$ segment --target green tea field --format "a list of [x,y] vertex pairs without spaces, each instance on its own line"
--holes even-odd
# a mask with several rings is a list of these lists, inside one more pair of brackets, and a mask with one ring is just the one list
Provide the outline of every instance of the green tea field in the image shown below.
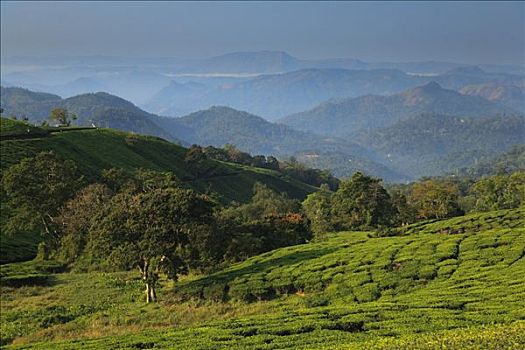
[[[257,256],[210,275],[190,276],[176,283],[163,281],[158,304],[143,304],[141,281],[136,273],[55,273],[54,267],[43,268],[36,262],[2,265],[1,338],[7,349],[317,349],[521,349],[525,347],[525,208],[470,215],[406,227],[402,235],[391,237],[377,237],[367,232],[346,232],[330,234],[325,241],[283,248]],[[23,275],[40,274],[48,277],[24,282]]]

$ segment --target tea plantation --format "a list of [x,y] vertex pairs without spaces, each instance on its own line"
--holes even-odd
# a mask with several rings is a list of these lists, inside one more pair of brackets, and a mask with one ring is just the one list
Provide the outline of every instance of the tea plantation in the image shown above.
[[[347,232],[330,234],[325,241],[284,248],[257,256],[210,275],[188,277],[174,285],[164,280],[159,304],[143,304],[141,283],[136,273],[57,273],[38,267],[38,262],[2,266],[2,280],[20,282],[16,286],[2,283],[1,320],[2,342],[10,349],[342,349],[525,349],[525,208],[463,216],[447,220],[421,223],[403,228],[396,237],[378,237],[368,232]],[[22,276],[36,272],[50,278],[24,284]]]

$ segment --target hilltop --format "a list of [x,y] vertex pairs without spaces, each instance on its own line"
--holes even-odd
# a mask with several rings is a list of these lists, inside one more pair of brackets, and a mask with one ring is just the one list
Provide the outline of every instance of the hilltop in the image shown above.
[[52,109],[57,108],[64,108],[78,116],[77,124],[110,128],[137,133],[161,137],[173,141],[179,141],[174,137],[166,132],[152,121],[153,115],[142,110],[127,100],[104,92],[88,93],[63,99],[57,95],[35,92],[25,89],[13,87],[1,87],[1,102],[5,116],[15,115],[21,118],[26,117],[30,122],[41,123],[47,119]]
[[511,109],[487,100],[479,96],[463,95],[455,91],[442,88],[437,82],[430,82],[424,85],[390,96],[368,95],[354,98],[332,99],[310,110],[285,117],[279,121],[299,130],[309,131],[332,136],[347,137],[359,131],[389,126],[404,118],[423,113],[430,114],[465,116],[492,116],[500,114],[518,114]]
[[483,84],[477,84],[464,86],[460,91],[462,94],[469,95],[480,96],[494,102],[496,102],[521,112],[525,112],[525,87],[514,86],[495,83],[487,83]]

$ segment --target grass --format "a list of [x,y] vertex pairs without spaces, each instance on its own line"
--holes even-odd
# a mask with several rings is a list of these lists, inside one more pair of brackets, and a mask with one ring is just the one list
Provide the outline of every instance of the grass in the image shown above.
[[[100,274],[53,274],[53,284],[45,286],[2,287],[1,319],[3,340],[15,349],[108,349],[166,348],[175,349],[497,349],[524,349],[525,311],[525,227],[519,223],[523,218],[523,209],[478,214],[431,223],[412,228],[403,236],[377,238],[367,232],[350,232],[333,234],[325,241],[280,249],[257,256],[213,274],[204,276],[190,276],[175,284],[163,280],[159,305],[143,304],[142,286],[136,273]],[[491,229],[478,230],[471,222],[491,221]],[[448,227],[458,234],[430,233],[440,227]],[[487,218],[504,217],[501,221]]]
[[[117,167],[132,171],[139,168],[143,168],[160,171],[171,171],[180,179],[198,191],[215,193],[217,200],[225,204],[231,201],[246,202],[251,198],[254,182],[259,181],[280,192],[285,192],[292,198],[303,199],[317,188],[285,176],[276,171],[211,160],[206,160],[199,164],[201,171],[198,175],[190,169],[185,161],[186,149],[180,146],[155,137],[138,135],[107,129],[73,130],[53,133],[47,137],[17,140],[2,140],[0,146],[1,172],[25,158],[35,156],[38,152],[51,150],[63,158],[75,161],[80,171],[89,179],[97,179],[103,169]],[[17,127],[21,123],[2,118],[2,131],[11,129],[3,125],[14,122]]]
[[48,131],[44,129],[22,121],[15,120],[4,118],[0,118],[0,137],[7,137],[23,135],[24,136],[44,136],[48,134]]

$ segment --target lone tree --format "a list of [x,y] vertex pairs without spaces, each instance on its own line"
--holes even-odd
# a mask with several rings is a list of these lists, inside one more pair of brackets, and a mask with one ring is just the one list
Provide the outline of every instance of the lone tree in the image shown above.
[[56,244],[59,238],[57,232],[54,228],[55,219],[63,203],[71,198],[82,184],[83,180],[77,171],[76,165],[70,160],[61,160],[52,152],[43,152],[32,158],[27,158],[9,168],[2,177],[2,184],[8,198],[8,204],[10,208],[16,208],[7,223],[7,230],[14,232],[21,230],[32,230],[40,228],[45,232],[45,237],[49,243]]
[[91,231],[90,251],[92,256],[108,264],[114,268],[137,268],[140,272],[145,285],[146,302],[153,302],[157,301],[156,286],[161,272],[166,273],[169,278],[176,280],[178,275],[187,271],[192,262],[199,261],[212,248],[208,241],[212,235],[213,218],[212,213],[212,203],[202,196],[189,189],[173,188],[158,188],[147,192],[137,193],[125,192],[115,195],[110,203],[100,215]]
[[335,228],[341,230],[356,229],[385,226],[391,226],[396,214],[396,209],[393,205],[390,196],[381,184],[381,180],[369,177],[357,171],[350,179],[342,182],[339,188],[332,197],[332,214],[335,219]]
[[66,109],[62,108],[56,108],[52,110],[51,110],[50,114],[48,118],[48,119],[57,123],[60,125],[70,126],[72,120],[76,120],[77,119],[76,115],[69,112]]

